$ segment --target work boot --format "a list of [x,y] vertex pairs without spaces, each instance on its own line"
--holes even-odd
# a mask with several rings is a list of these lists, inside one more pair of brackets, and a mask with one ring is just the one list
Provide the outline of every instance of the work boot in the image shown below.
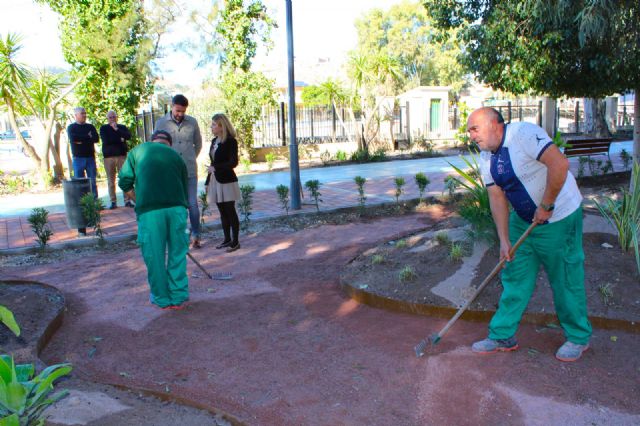
[[483,354],[489,354],[499,352],[508,352],[517,350],[519,346],[515,337],[513,337],[506,339],[502,339],[496,340],[488,338],[481,341],[475,342],[472,346],[472,351],[476,353]]
[[581,345],[566,341],[558,350],[555,355],[558,360],[565,362],[573,362],[579,359],[584,352],[589,349],[589,344]]

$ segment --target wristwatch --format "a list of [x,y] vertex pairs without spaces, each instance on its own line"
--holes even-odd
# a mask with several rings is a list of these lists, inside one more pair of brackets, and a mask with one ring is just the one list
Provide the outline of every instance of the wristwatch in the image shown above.
[[546,204],[542,202],[541,202],[539,206],[539,207],[548,212],[554,211],[555,205],[554,203]]

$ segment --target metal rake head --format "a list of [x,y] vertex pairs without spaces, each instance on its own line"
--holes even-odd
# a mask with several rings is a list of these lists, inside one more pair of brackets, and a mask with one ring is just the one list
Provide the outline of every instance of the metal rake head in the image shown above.
[[435,345],[439,342],[441,338],[438,334],[434,334],[429,337],[422,340],[419,344],[414,347],[415,352],[417,357],[421,357],[424,356],[429,346],[433,347]]

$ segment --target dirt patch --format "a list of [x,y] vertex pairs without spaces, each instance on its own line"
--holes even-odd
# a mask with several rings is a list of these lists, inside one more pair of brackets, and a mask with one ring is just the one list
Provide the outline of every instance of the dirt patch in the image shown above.
[[0,352],[13,355],[17,362],[24,363],[31,363],[36,362],[39,349],[44,345],[55,328],[54,321],[61,321],[61,313],[64,308],[65,300],[61,292],[53,287],[36,283],[22,283],[0,282],[0,303],[12,311],[22,333],[17,337],[6,327],[0,325]]

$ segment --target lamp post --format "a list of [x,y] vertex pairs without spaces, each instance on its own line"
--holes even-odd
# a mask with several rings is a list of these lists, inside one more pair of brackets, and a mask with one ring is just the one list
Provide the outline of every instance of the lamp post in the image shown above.
[[301,197],[300,178],[297,141],[296,134],[295,97],[294,60],[292,17],[292,0],[286,0],[286,15],[287,35],[288,57],[288,109],[289,131],[290,176],[290,192],[291,208],[298,211],[301,207]]

